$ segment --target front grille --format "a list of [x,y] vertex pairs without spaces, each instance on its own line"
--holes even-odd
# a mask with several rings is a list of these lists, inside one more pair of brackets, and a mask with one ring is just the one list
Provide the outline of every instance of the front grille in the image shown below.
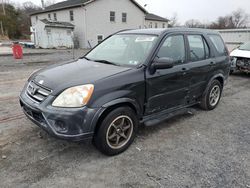
[[237,66],[242,67],[247,67],[245,68],[249,67],[250,69],[250,59],[246,58],[237,58]]
[[52,92],[51,90],[35,83],[36,82],[31,81],[28,85],[26,90],[26,94],[34,101],[38,103],[40,103],[44,101]]
[[30,117],[30,118],[34,120],[40,124],[44,126],[46,126],[46,122],[41,112],[35,111],[30,108],[24,104],[24,103],[20,101],[21,106],[23,109],[26,115]]

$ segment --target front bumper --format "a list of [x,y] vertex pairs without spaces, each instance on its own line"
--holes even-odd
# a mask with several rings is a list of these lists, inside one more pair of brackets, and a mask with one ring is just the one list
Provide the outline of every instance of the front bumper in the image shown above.
[[26,94],[24,89],[20,96],[20,104],[25,114],[29,119],[47,132],[51,135],[58,138],[67,140],[78,141],[86,139],[91,139],[93,136],[98,117],[98,115],[103,109],[92,109],[87,107],[79,108],[75,109],[75,108],[70,109],[64,108],[56,108],[51,106],[51,101],[55,100],[53,96],[49,96],[46,100],[39,104],[31,100]]
[[250,73],[250,60],[249,58],[237,57],[233,57],[231,61],[231,71],[236,71],[238,70],[242,72]]

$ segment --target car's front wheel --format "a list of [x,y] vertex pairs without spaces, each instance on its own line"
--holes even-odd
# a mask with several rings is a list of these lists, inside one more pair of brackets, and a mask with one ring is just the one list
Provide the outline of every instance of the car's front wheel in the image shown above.
[[124,151],[130,146],[134,139],[135,138],[138,126],[138,119],[133,109],[132,109],[128,107],[119,107],[110,112],[103,120],[101,123],[99,128],[96,133],[94,137],[94,143],[97,148],[103,153],[107,155],[116,155],[123,152]]
[[213,80],[212,82],[204,94],[202,98],[200,106],[204,109],[207,110],[212,110],[216,108],[220,100],[222,92],[222,84],[217,80]]

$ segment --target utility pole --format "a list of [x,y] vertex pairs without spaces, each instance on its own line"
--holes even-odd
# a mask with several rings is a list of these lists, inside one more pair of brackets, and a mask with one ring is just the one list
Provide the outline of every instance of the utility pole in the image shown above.
[[41,0],[42,8],[43,9],[45,9],[45,5],[44,0]]
[[[0,23],[1,35],[4,36],[3,22],[1,20]],[[5,7],[4,0],[2,0],[2,5],[3,13],[4,17],[6,14]]]
[[4,0],[2,0],[2,3],[3,15],[6,15],[5,7]]
[[1,20],[0,22],[1,34],[3,37],[4,35],[3,24]]
[[[147,28],[146,23],[146,13],[144,16],[143,24],[143,28],[141,29],[143,29]],[[147,9],[145,8],[149,5],[148,4],[144,4],[143,8],[144,6],[144,9]]]

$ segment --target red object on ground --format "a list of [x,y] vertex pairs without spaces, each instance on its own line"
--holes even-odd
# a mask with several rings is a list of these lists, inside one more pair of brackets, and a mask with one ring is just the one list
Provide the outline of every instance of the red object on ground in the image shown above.
[[13,44],[12,49],[13,53],[13,57],[16,59],[22,59],[23,57],[23,50],[21,45],[17,44]]

